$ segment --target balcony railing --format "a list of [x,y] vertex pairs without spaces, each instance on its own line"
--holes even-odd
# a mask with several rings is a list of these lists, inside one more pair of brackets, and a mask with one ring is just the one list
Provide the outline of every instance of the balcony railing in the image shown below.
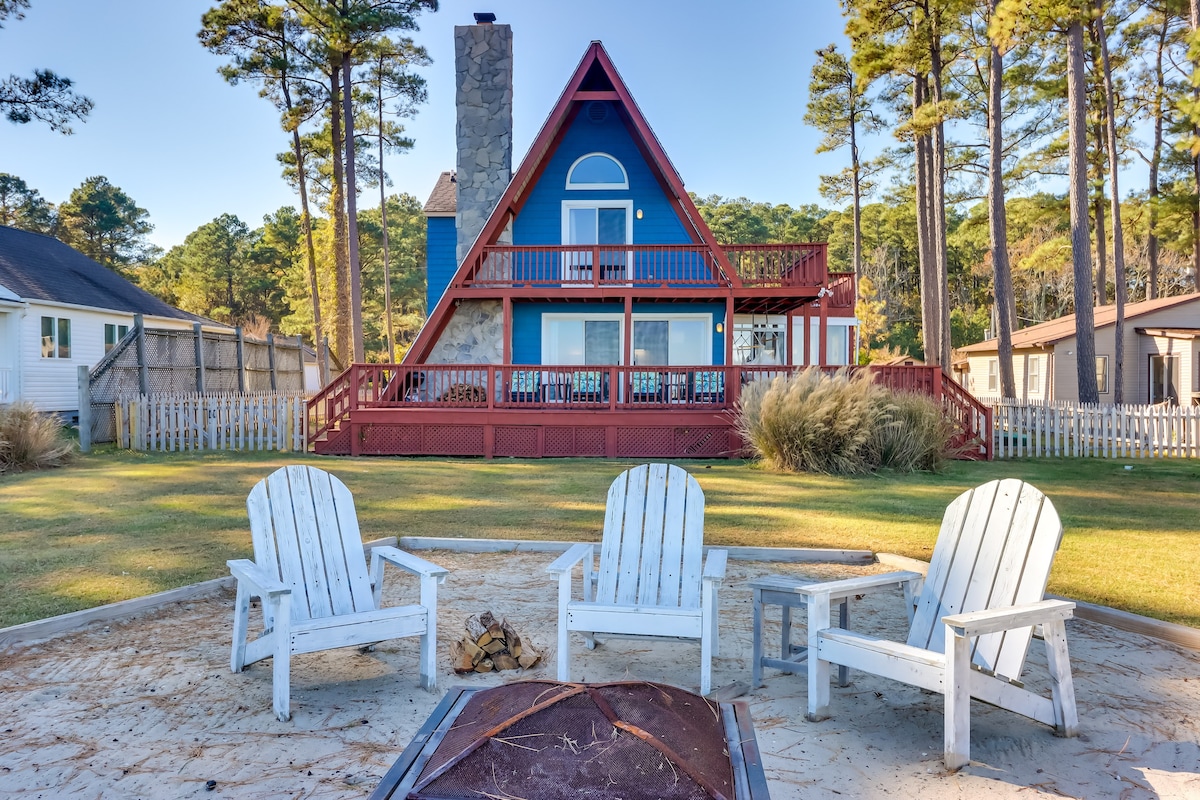
[[[701,245],[640,245],[561,245],[529,246],[495,245],[485,247],[465,285],[476,287],[716,287],[724,284],[719,260],[708,247]],[[722,249],[735,273],[745,286],[768,288],[805,287],[815,290],[829,285],[826,243],[808,244],[725,245]]]

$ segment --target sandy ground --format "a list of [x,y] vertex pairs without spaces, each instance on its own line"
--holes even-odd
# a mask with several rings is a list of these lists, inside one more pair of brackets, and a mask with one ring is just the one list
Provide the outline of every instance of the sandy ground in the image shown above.
[[[552,679],[556,622],[555,585],[544,569],[553,557],[543,554],[468,555],[437,551],[422,554],[453,571],[440,592],[439,692],[427,693],[416,685],[416,639],[391,640],[367,654],[350,648],[293,659],[292,722],[280,723],[272,715],[270,660],[233,675],[228,668],[232,595],[172,605],[138,618],[11,649],[0,655],[0,798],[360,798],[371,793],[449,686],[486,686],[531,677]],[[942,768],[942,698],[861,673],[853,673],[851,686],[832,689],[832,718],[816,724],[804,721],[805,679],[767,669],[765,686],[747,695],[773,798],[969,797],[1200,798],[1200,654],[1088,622],[1071,621],[1068,630],[1081,722],[1081,736],[1063,740],[1038,723],[977,703],[972,708],[972,764],[953,775]],[[696,688],[699,645],[613,641],[587,653],[578,638],[573,644],[573,679],[595,681],[636,678]],[[751,679],[751,597],[745,583],[753,576],[778,572],[836,578],[882,569],[732,562],[721,595],[721,654],[714,662],[714,687]],[[488,609],[508,619],[545,656],[544,663],[524,673],[458,677],[449,668],[447,649],[468,614]],[[852,613],[854,628],[899,636],[905,625],[896,596],[859,602]],[[1025,676],[1031,686],[1042,685],[1045,660],[1037,641]],[[397,603],[413,588],[393,572],[387,597]],[[768,616],[768,641],[778,641],[778,608]]]

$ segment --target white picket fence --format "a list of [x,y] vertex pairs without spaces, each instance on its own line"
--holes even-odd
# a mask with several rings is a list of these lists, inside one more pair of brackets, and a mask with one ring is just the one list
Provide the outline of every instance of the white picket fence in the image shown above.
[[121,447],[141,451],[172,451],[223,450],[303,452],[307,450],[306,405],[303,396],[263,393],[214,395],[186,394],[139,396],[118,399],[113,405],[117,445]]
[[992,406],[995,441],[994,455],[996,459],[1030,457],[1160,458],[1167,457],[1200,457],[1200,406],[1124,405],[1014,403],[1010,401]]

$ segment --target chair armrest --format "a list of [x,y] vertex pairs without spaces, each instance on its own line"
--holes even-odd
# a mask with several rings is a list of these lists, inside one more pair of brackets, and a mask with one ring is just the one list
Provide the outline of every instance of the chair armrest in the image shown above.
[[546,568],[547,573],[560,574],[570,571],[577,564],[593,555],[595,545],[591,543],[580,543],[573,545]]
[[903,571],[809,584],[798,583],[793,587],[771,587],[776,591],[789,591],[810,597],[820,594],[828,595],[832,599],[860,595],[876,590],[908,584],[917,581],[923,581],[925,576],[917,572]]
[[722,582],[725,576],[728,557],[728,551],[723,549],[710,549],[705,560],[702,576],[702,581],[711,581]]
[[247,559],[227,560],[227,565],[234,577],[240,582],[245,581],[251,588],[251,596],[266,597],[290,593],[291,589],[253,562]]
[[371,549],[372,573],[375,572],[377,560],[385,561],[409,572],[425,577],[437,577],[440,583],[449,574],[448,570],[419,557],[392,546],[378,546]]
[[945,616],[941,620],[957,635],[970,638],[985,634],[1073,618],[1076,603],[1063,600],[1044,600],[1038,602]]

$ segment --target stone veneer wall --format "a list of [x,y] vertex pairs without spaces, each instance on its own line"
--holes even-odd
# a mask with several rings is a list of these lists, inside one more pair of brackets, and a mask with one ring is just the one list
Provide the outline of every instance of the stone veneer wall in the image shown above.
[[457,124],[456,128],[457,148],[457,262],[461,263],[510,181],[512,166],[512,35],[510,25],[477,24],[468,26],[456,26],[454,30],[455,46]]
[[465,301],[455,311],[426,362],[436,364],[501,364],[503,356],[503,307],[501,301]]

